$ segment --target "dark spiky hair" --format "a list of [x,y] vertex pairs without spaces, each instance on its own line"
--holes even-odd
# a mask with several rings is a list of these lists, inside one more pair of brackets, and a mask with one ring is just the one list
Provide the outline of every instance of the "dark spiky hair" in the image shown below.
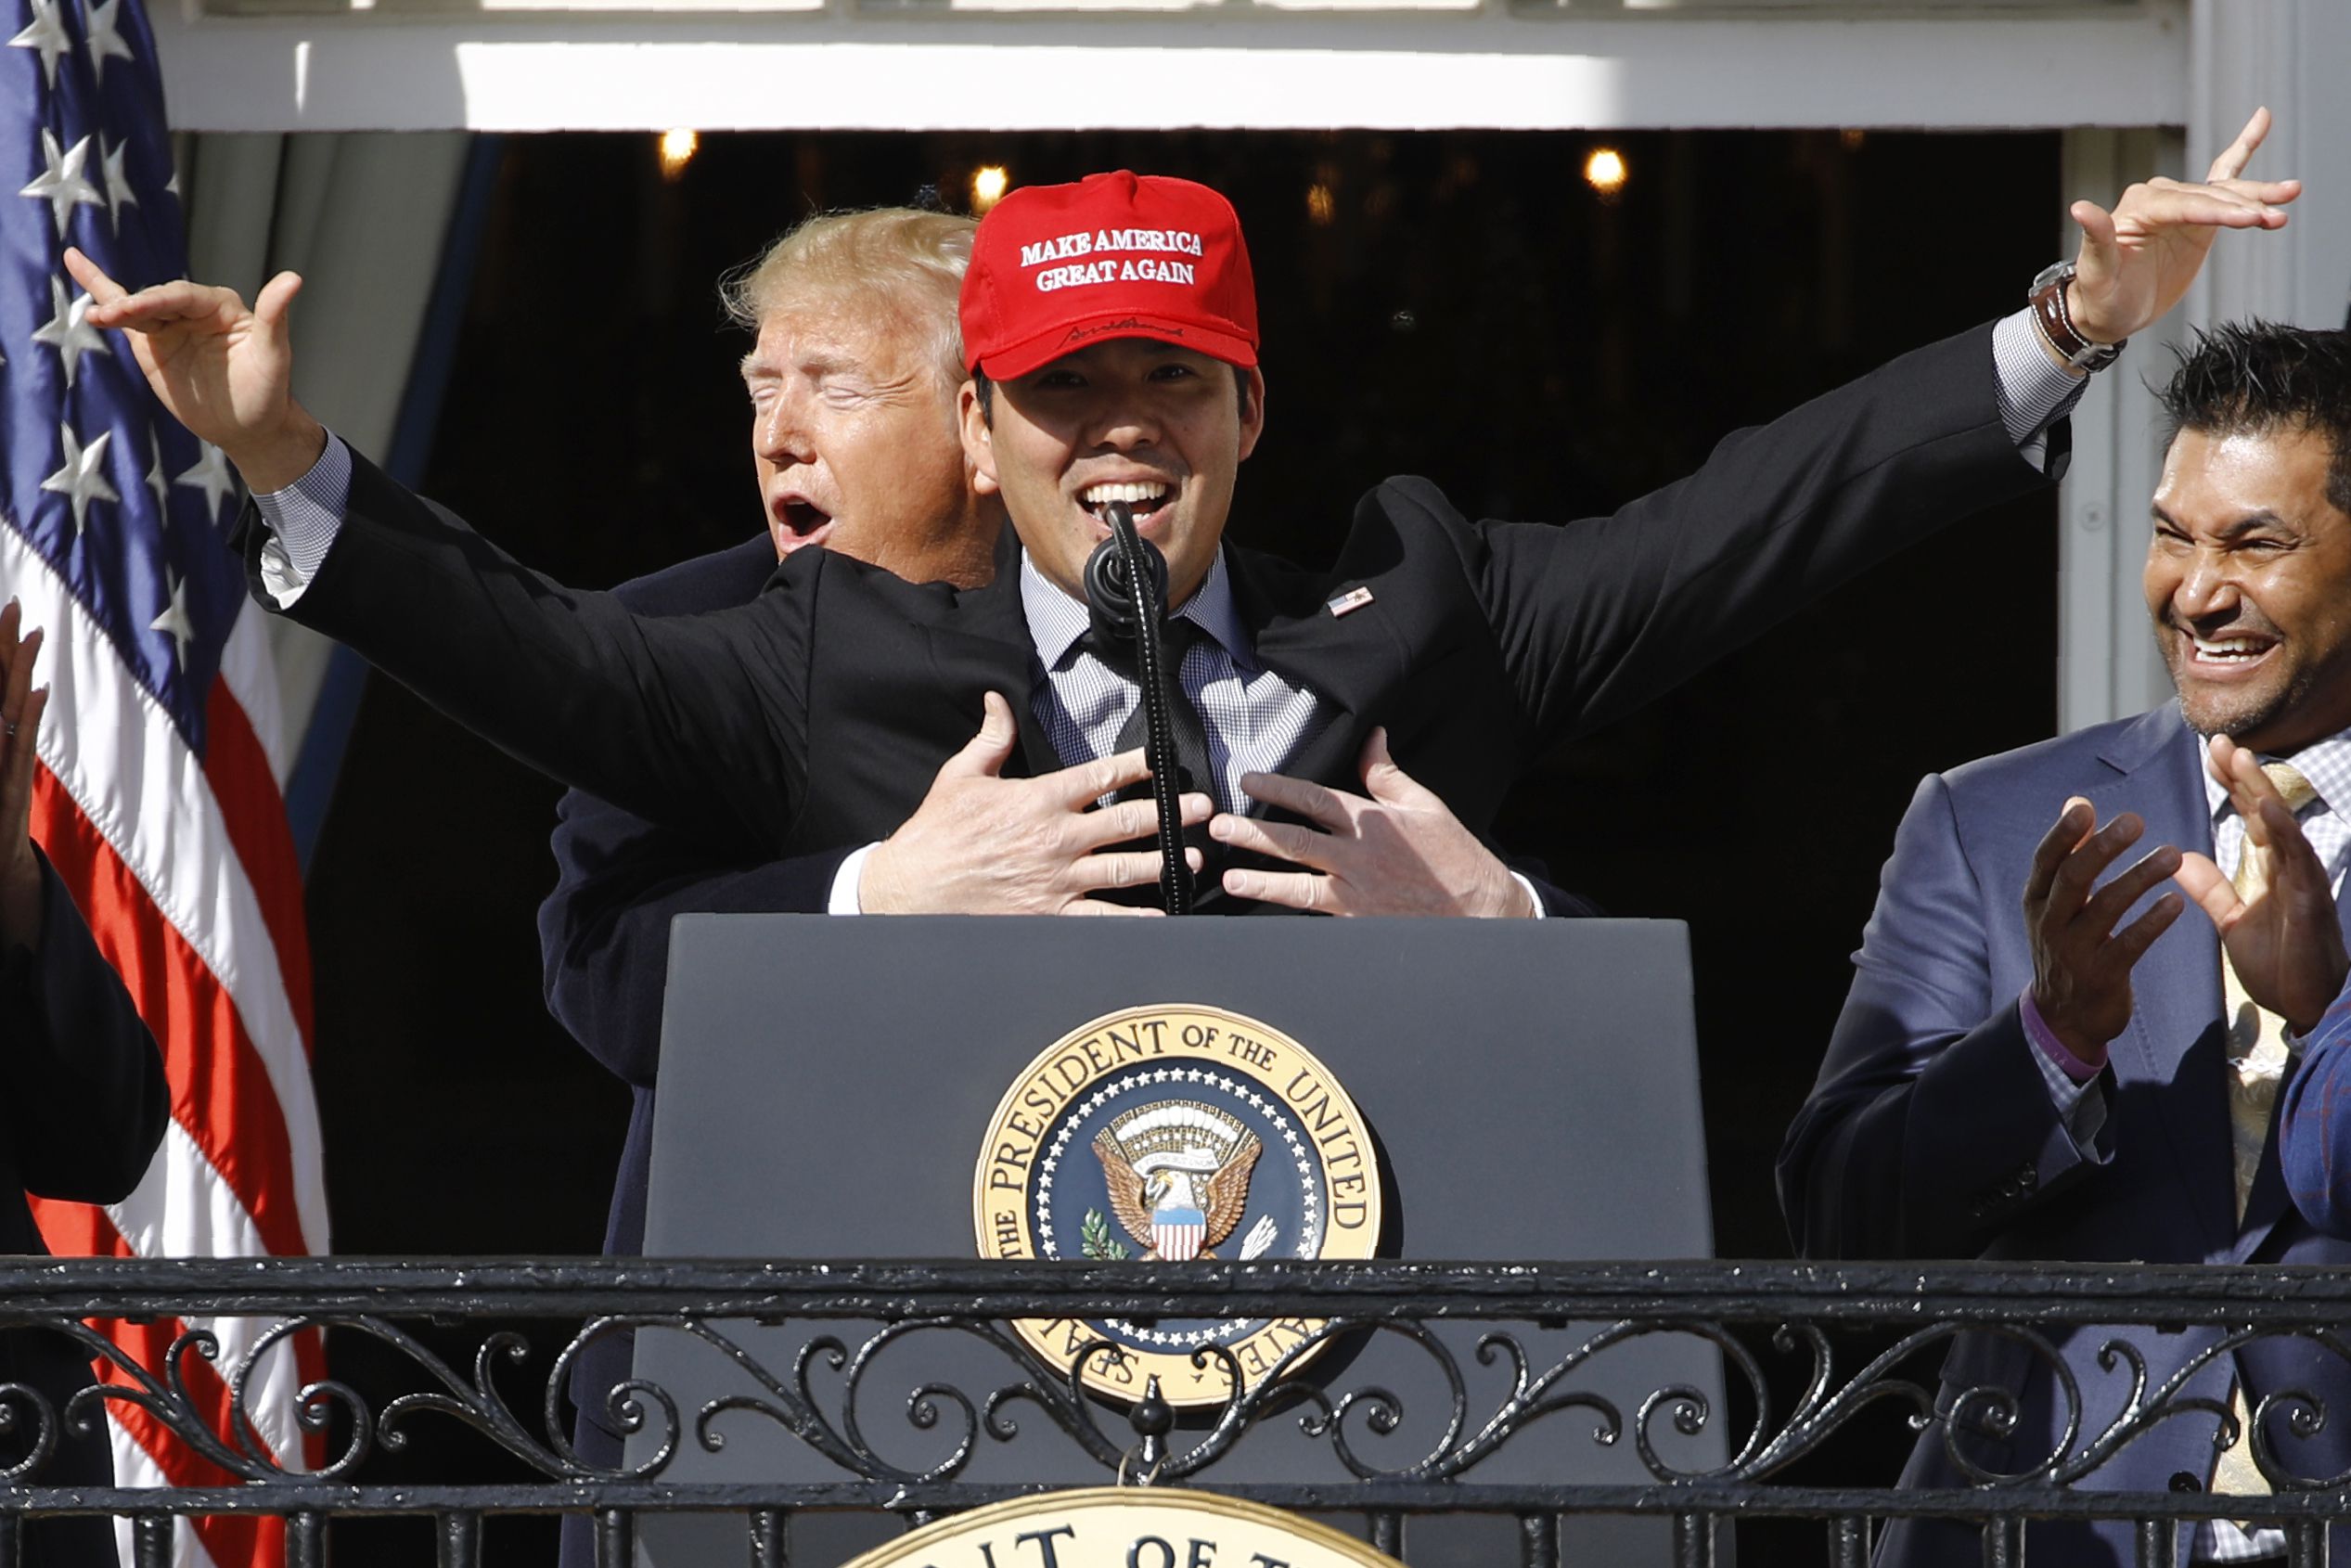
[[2179,365],[2161,395],[2170,424],[2169,437],[2188,429],[2210,435],[2266,432],[2281,428],[2304,428],[2323,436],[2332,447],[2326,498],[2339,510],[2351,515],[2351,331],[2300,328],[2255,319],[2198,332],[2193,342],[2178,352]]

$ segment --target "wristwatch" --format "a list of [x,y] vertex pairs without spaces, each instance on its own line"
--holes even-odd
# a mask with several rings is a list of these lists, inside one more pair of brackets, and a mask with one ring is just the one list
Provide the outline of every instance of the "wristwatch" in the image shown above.
[[2112,364],[2121,353],[2125,343],[2099,344],[2087,340],[2072,324],[2065,302],[2066,286],[2075,278],[2077,270],[2072,261],[2060,261],[2042,270],[2033,281],[2029,296],[2036,322],[2046,342],[2068,366],[2086,373],[2098,371]]

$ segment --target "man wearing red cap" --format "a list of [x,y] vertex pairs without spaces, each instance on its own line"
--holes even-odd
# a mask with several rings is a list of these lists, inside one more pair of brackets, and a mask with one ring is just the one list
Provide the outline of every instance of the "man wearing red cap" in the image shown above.
[[[1915,353],[1722,445],[1701,471],[1607,518],[1563,528],[1467,521],[1426,481],[1392,479],[1365,496],[1336,567],[1315,573],[1223,543],[1236,472],[1263,432],[1266,408],[1249,261],[1230,204],[1200,185],[1123,174],[1012,193],[983,222],[964,286],[963,440],[981,488],[1001,495],[1012,521],[987,588],[910,584],[824,552],[795,555],[753,606],[689,621],[652,622],[546,583],[343,449],[287,396],[289,279],[275,279],[250,314],[227,292],[175,283],[129,296],[84,265],[96,326],[129,328],[160,396],[237,464],[258,499],[240,526],[259,594],[355,648],[461,721],[544,770],[656,818],[724,824],[767,854],[867,842],[842,892],[865,909],[1103,907],[1089,898],[1125,860],[1089,854],[1132,835],[1142,817],[1087,808],[1135,775],[1121,744],[1137,693],[1088,643],[1080,574],[1118,500],[1165,557],[1183,645],[1179,681],[1207,726],[1209,768],[1193,816],[1217,805],[1217,842],[1304,865],[1305,871],[1227,870],[1222,888],[1238,898],[1343,908],[1388,839],[1380,813],[1413,809],[1387,747],[1471,833],[1487,824],[1514,777],[1550,743],[1629,711],[1861,568],[1943,524],[2047,482],[2059,423],[2089,370],[2184,293],[2218,226],[2279,227],[2298,186],[2236,178],[2260,137],[2257,119],[2209,186],[2135,186],[2113,212],[2077,202],[2081,256],[2038,279],[2026,311]],[[1255,801],[1305,819],[1283,824],[1243,814]]]

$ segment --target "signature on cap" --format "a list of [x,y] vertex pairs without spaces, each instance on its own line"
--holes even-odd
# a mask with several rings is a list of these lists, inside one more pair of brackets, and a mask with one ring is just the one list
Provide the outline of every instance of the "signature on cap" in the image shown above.
[[[1115,321],[1073,327],[1064,339],[1064,343],[1075,343],[1096,335],[1134,329],[1147,325],[1137,317],[1131,316]],[[1149,324],[1152,332],[1173,338],[1183,338],[1186,329],[1179,326],[1155,322]]]

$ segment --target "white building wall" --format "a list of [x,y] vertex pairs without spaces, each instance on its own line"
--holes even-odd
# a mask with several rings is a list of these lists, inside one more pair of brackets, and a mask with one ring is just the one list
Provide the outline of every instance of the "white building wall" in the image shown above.
[[1585,18],[1488,1],[1467,13],[1406,14],[1384,8],[1303,13],[1220,6],[1214,13],[994,13],[831,3],[816,11],[616,15],[592,10],[223,18],[158,7],[174,125],[191,130],[665,129],[1502,128],[1506,129],[2132,125],[2181,123],[2188,96],[2186,0],[2074,7],[1895,14],[1882,4],[1735,20],[1658,9]]

